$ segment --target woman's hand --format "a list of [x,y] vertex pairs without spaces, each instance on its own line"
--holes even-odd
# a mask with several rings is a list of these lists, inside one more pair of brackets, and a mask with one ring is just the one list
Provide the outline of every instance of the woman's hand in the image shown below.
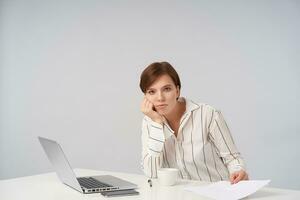
[[154,110],[154,107],[153,103],[151,103],[145,96],[141,104],[141,110],[145,115],[149,117],[154,121],[158,123],[163,124],[164,120],[164,117]]
[[242,180],[249,180],[248,174],[243,170],[241,170],[236,172],[235,172],[230,175],[230,180],[231,184],[233,184],[237,183]]

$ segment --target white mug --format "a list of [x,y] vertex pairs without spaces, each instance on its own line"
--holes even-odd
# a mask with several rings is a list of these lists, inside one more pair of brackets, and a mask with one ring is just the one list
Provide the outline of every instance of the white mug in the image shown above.
[[161,185],[168,186],[174,185],[177,182],[179,170],[175,168],[159,168],[157,172],[158,180]]

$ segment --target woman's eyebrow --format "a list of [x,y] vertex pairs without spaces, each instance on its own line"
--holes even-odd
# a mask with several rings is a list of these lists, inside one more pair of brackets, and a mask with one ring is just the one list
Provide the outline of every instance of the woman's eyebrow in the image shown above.
[[172,85],[170,84],[168,84],[163,86],[160,88],[172,87]]
[[[167,84],[163,86],[160,88],[170,87],[173,85],[171,84]],[[149,90],[157,90],[154,88],[148,88],[150,89],[146,89]]]

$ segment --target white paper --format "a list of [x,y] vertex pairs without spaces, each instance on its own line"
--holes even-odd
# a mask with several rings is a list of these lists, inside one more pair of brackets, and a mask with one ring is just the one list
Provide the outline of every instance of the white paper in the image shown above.
[[186,187],[185,190],[194,192],[201,195],[211,198],[219,200],[221,199],[232,200],[237,200],[245,197],[250,195],[254,193],[266,185],[271,181],[269,180],[251,180],[247,181],[241,181],[235,184],[232,184],[228,181],[222,181],[218,182],[205,186],[200,186]]

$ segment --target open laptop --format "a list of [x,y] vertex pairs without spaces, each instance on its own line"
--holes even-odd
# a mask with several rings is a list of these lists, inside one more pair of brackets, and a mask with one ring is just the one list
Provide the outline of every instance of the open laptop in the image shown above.
[[55,141],[42,137],[38,137],[39,141],[43,148],[48,158],[52,164],[60,180],[65,184],[78,191],[82,193],[99,193],[105,191],[128,190],[137,188],[137,185],[110,175],[106,175],[89,177],[76,177],[60,145]]

